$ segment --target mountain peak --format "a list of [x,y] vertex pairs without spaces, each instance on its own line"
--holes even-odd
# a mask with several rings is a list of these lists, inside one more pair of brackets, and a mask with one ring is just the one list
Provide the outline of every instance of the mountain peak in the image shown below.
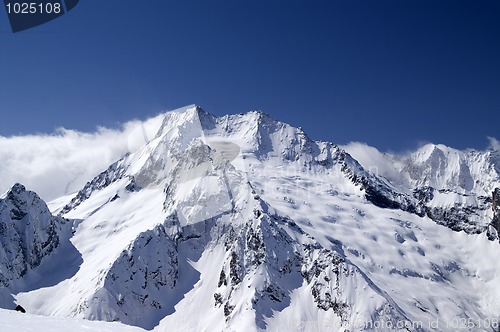
[[36,268],[44,261],[45,257],[54,252],[61,242],[61,228],[64,223],[64,219],[52,216],[46,204],[40,199],[36,193],[27,190],[23,185],[16,183],[8,192],[5,199],[0,199],[0,287],[9,286],[14,289],[23,285],[19,279],[30,275],[30,271]]
[[26,191],[26,190],[25,186],[19,183],[15,183],[11,188],[9,191],[10,192],[16,195],[22,194],[21,193]]
[[198,106],[193,104],[188,106],[167,112],[157,133],[156,138],[163,135],[174,128],[190,128],[201,134],[204,128],[211,128],[214,116],[208,113]]

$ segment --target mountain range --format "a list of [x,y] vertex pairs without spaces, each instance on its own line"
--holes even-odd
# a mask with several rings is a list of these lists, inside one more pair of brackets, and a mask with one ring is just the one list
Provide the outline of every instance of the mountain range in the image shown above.
[[166,113],[156,136],[141,148],[122,157],[92,179],[79,191],[48,203],[18,182],[0,198],[0,307],[12,310],[19,304],[30,314],[119,322],[146,330],[167,331],[499,331],[500,309],[499,267],[495,262],[500,253],[500,151],[461,151],[442,145],[428,144],[403,156],[387,154],[361,143],[341,147],[329,142],[313,141],[302,131],[259,111],[216,117],[193,105]]

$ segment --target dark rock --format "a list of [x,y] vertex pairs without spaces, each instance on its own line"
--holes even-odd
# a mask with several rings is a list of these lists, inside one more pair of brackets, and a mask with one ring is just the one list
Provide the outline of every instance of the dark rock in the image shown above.
[[377,207],[391,209],[398,209],[416,214],[421,217],[425,215],[425,210],[421,202],[412,197],[403,193],[398,192],[383,179],[367,171],[354,159],[346,152],[342,150],[338,150],[336,158],[336,162],[341,166],[341,170],[345,175],[349,179],[362,190],[364,190],[366,199]]
[[485,231],[485,227],[477,224],[471,217],[477,214],[479,207],[475,206],[464,206],[457,204],[450,208],[434,207],[426,209],[427,213],[427,216],[438,224],[445,226],[453,230],[458,232],[462,230],[469,234],[479,234]]
[[134,177],[130,177],[131,179],[130,183],[125,187],[126,190],[130,192],[135,192],[140,190],[141,189],[140,186],[137,185]]
[[492,208],[494,212],[496,212],[500,211],[500,188],[496,188],[493,192],[492,197]]
[[224,314],[226,317],[229,316],[234,309],[234,306],[229,304],[229,302],[225,302],[227,303],[224,306]]
[[218,285],[218,287],[221,287],[223,285],[227,285],[227,281],[225,271],[224,273],[224,269],[222,269],[220,273]]
[[413,196],[419,201],[423,203],[427,203],[431,201],[434,197],[434,188],[428,186],[426,187],[416,188],[413,192]]
[[216,307],[220,307],[220,306],[223,302],[222,295],[219,293],[215,293],[214,296],[215,301],[215,305]]
[[488,231],[488,237],[492,240],[499,239],[500,241],[500,188],[496,188],[493,192],[492,194],[492,198],[491,205],[492,203],[493,216],[492,220],[490,224],[490,228]]
[[26,311],[21,305],[17,305],[15,309],[17,311],[22,313],[26,313]]

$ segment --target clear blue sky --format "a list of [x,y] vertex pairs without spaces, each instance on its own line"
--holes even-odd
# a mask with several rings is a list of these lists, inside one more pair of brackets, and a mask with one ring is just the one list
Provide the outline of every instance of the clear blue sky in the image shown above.
[[310,137],[342,144],[351,141],[363,141],[380,149],[399,151],[416,147],[421,142],[443,143],[458,148],[486,148],[488,136],[500,137],[500,1],[379,0],[361,1],[282,0],[182,1],[82,0],[71,12],[47,24],[15,34],[11,33],[4,6],[0,10],[0,135],[7,136],[21,133],[52,132],[59,126],[86,131],[94,130],[97,125],[113,126],[134,118],[142,119],[165,110],[195,103],[214,114],[238,113],[259,109],[295,126],[302,126]]

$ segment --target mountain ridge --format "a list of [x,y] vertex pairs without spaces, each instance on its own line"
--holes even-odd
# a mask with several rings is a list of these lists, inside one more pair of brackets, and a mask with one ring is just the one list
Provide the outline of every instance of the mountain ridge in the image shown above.
[[[180,330],[225,330],[244,329],[249,331],[290,329],[325,330],[334,327],[358,331],[366,330],[385,331],[399,330],[432,331],[431,322],[442,320],[441,331],[455,331],[452,321],[461,317],[474,321],[477,330],[488,331],[483,322],[498,318],[499,305],[494,299],[500,292],[493,279],[500,271],[484,262],[500,252],[498,241],[498,196],[483,196],[490,188],[481,186],[498,171],[495,165],[486,167],[491,172],[474,186],[453,179],[460,179],[460,162],[446,164],[441,153],[426,164],[437,146],[424,149],[422,158],[403,165],[401,160],[378,159],[411,179],[411,175],[423,181],[393,182],[333,143],[312,141],[302,130],[278,121],[261,112],[214,117],[195,105],[167,114],[156,136],[138,151],[126,155],[90,181],[70,200],[53,211],[73,226],[71,243],[81,257],[76,269],[48,287],[11,291],[16,301],[35,313],[121,322],[151,330],[163,330],[173,326]],[[442,175],[440,165],[453,166],[452,176],[434,177],[435,181],[425,180],[423,173]],[[477,298],[478,289],[487,289],[492,298]],[[471,177],[483,174],[468,165]],[[445,183],[449,188],[434,188],[429,185]],[[427,294],[417,291],[423,287],[432,290]]]

